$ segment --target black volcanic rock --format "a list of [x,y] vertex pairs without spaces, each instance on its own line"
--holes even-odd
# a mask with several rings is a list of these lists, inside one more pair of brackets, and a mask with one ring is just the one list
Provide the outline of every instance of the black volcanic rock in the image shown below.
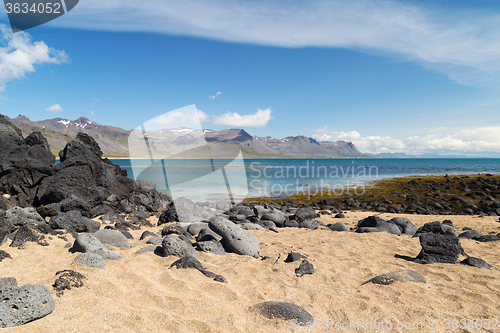
[[53,174],[52,168],[55,163],[55,159],[49,148],[48,142],[40,132],[34,132],[24,139],[20,130],[13,125],[6,117],[0,114],[0,192],[15,196],[18,205],[22,206],[31,205],[35,196],[37,187],[44,178]]
[[425,264],[436,263],[456,263],[460,254],[463,253],[458,237],[451,235],[432,233],[424,233],[419,236],[420,243],[422,247],[422,250],[416,258],[417,262]]

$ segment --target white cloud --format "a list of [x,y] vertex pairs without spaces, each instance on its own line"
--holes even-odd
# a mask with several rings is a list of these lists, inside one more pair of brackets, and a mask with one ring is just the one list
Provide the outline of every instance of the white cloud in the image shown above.
[[161,115],[152,119],[151,119],[150,123],[155,125],[164,126],[171,126],[175,127],[184,126],[195,126],[205,122],[209,119],[209,116],[201,110],[197,109],[194,111],[188,107],[177,110],[168,112]]
[[58,64],[68,61],[68,55],[63,51],[59,51],[49,47],[42,41],[36,42],[32,42],[29,34],[22,32],[14,34],[2,24],[0,24],[0,92],[4,91],[6,83],[24,78],[26,73],[35,72],[36,65],[51,64],[49,63]]
[[209,98],[213,100],[218,97],[218,96],[222,94],[221,92],[217,92],[214,96],[209,96]]
[[222,115],[213,117],[212,123],[216,125],[222,125],[226,126],[237,127],[258,128],[266,126],[271,118],[271,108],[267,108],[269,109],[263,110],[259,109],[255,114],[243,115],[243,116],[237,113],[228,112]]
[[374,154],[392,152],[403,152],[409,154],[427,154],[431,153],[440,154],[455,154],[478,153],[486,152],[493,153],[500,153],[500,127],[487,127],[463,129],[450,129],[442,127],[433,130],[428,134],[424,136],[417,136],[402,138],[394,138],[387,136],[363,136],[356,131],[346,132],[329,131],[326,126],[315,131],[313,137],[320,141],[335,141],[340,140],[353,142],[360,151]]
[[47,112],[60,113],[64,111],[60,104],[55,104],[51,106],[50,106],[45,109]]
[[223,0],[215,1],[192,0],[176,1],[152,0],[139,2],[134,0],[87,0],[79,4],[77,11],[53,21],[49,24],[77,28],[122,31],[145,31],[201,37],[232,42],[249,43],[287,47],[336,47],[395,55],[407,60],[415,60],[430,68],[446,73],[450,78],[462,83],[476,83],[493,80],[497,82],[500,70],[500,14],[490,10],[480,10],[440,8],[438,3],[419,4],[414,3],[382,0],[322,0],[300,1],[259,0],[251,1]]

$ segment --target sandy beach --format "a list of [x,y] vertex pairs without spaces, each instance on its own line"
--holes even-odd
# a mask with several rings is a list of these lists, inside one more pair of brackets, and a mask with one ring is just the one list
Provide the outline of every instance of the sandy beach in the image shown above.
[[[8,247],[9,242],[0,247],[14,258],[0,262],[1,276],[15,276],[19,285],[40,284],[47,286],[52,292],[56,306],[52,314],[22,326],[2,329],[6,332],[277,332],[304,331],[353,331],[362,332],[387,331],[375,325],[405,325],[413,330],[443,332],[465,318],[468,328],[454,331],[476,332],[482,329],[473,328],[489,319],[490,327],[500,328],[500,271],[455,264],[437,264],[423,265],[411,261],[420,251],[419,240],[406,235],[396,236],[384,232],[363,234],[316,229],[283,228],[277,233],[270,231],[250,231],[259,241],[262,256],[270,256],[267,260],[233,254],[222,256],[199,252],[200,260],[208,270],[226,277],[228,284],[213,281],[194,269],[168,269],[177,258],[172,256],[163,258],[151,252],[135,256],[135,251],[147,244],[138,239],[144,230],[159,232],[165,225],[131,232],[135,239],[130,241],[132,248],[109,248],[125,257],[119,260],[106,260],[106,270],[71,263],[78,253],[70,253],[64,246],[67,242],[53,235],[45,247],[30,242],[24,250]],[[251,310],[252,305],[266,301],[283,301],[300,305],[315,318],[316,329],[300,329],[296,324],[277,319],[268,320]],[[384,218],[397,216],[408,217],[418,227],[430,221],[450,219],[459,233],[466,226],[485,234],[500,231],[499,217],[440,216],[381,214]],[[495,267],[500,267],[500,249],[496,241],[483,243],[461,238],[461,245],[467,254],[484,260]],[[403,269],[414,270],[423,275],[428,283],[396,282],[391,285],[362,284],[374,276]],[[53,287],[56,271],[74,269],[87,277],[83,287],[65,291],[62,296],[57,297]],[[284,263],[287,254],[292,251],[306,255],[315,268],[315,274],[297,277],[294,272],[300,262]],[[374,214],[373,212],[347,212],[344,221],[351,228],[361,219]],[[340,221],[326,215],[319,218],[326,224]],[[68,242],[75,240],[68,234]],[[470,319],[481,319],[471,324]]]

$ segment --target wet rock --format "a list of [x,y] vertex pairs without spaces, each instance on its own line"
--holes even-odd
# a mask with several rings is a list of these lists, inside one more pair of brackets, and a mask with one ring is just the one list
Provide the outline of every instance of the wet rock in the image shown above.
[[0,303],[0,328],[19,326],[46,316],[54,310],[55,304],[49,289],[45,286],[41,285],[26,285],[21,287],[9,286],[0,289],[0,299],[2,299],[2,303]]
[[417,282],[426,283],[425,279],[422,275],[415,271],[411,270],[399,270],[401,271],[396,271],[380,275],[373,278],[363,283],[363,285],[369,283],[379,284],[384,285],[389,285],[397,281],[402,282]]

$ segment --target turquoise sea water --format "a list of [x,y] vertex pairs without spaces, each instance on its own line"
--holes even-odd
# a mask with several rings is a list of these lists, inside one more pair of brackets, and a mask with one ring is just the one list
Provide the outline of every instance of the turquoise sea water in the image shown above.
[[228,190],[235,197],[253,197],[266,195],[282,195],[286,193],[307,192],[312,193],[320,187],[338,191],[354,185],[362,185],[377,179],[414,175],[441,174],[468,174],[483,173],[500,174],[500,159],[482,159],[442,158],[408,159],[347,158],[345,159],[246,159],[236,163],[231,159],[207,160],[198,159],[180,160],[162,160],[151,166],[150,160],[111,159],[112,161],[128,171],[128,177],[135,179],[143,179],[157,183],[158,190],[176,196],[182,195],[197,200],[223,199]]

